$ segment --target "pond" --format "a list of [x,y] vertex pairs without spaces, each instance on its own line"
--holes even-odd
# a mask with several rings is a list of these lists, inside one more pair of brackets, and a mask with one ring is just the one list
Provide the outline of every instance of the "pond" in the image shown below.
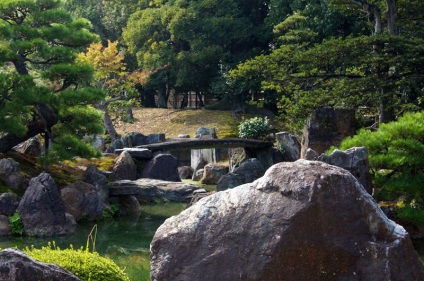
[[[142,213],[140,217],[129,217],[119,218],[113,221],[101,222],[97,223],[96,251],[103,256],[106,256],[114,260],[120,267],[124,268],[132,281],[143,281],[150,280],[149,273],[149,253],[150,243],[157,229],[167,217],[179,213],[186,207],[186,203],[168,203],[149,206],[142,206]],[[67,248],[72,244],[74,248],[86,247],[87,238],[95,223],[85,223],[78,225],[75,235],[50,238],[20,237],[0,238],[0,248],[17,247],[21,249],[32,245],[38,248],[46,246],[49,241],[55,241],[56,245],[63,249]]]

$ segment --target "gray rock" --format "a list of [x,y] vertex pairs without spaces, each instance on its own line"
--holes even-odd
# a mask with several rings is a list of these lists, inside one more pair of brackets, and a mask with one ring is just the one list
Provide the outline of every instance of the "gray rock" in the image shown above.
[[89,165],[86,170],[83,176],[83,181],[95,186],[98,196],[102,201],[103,205],[108,205],[109,196],[109,192],[107,186],[107,179],[105,175],[97,169],[97,167],[93,165]]
[[285,161],[292,162],[298,160],[300,157],[301,145],[295,136],[286,132],[280,132],[274,135],[278,143],[279,148],[281,149],[282,153],[284,156]]
[[163,142],[165,141],[165,134],[151,134],[149,135],[148,136],[148,144],[151,144]]
[[27,281],[34,280],[53,281],[82,281],[70,272],[54,264],[47,264],[34,260],[19,250],[15,249],[5,249],[0,252],[0,280],[9,281]]
[[195,172],[194,173],[192,179],[194,181],[199,181],[203,178],[204,170],[205,169],[200,169]]
[[117,149],[121,149],[124,148],[124,145],[121,139],[115,139],[111,144],[106,150],[106,153],[115,153],[116,148]]
[[355,115],[355,109],[341,108],[334,109],[327,107],[323,107],[315,110],[308,119],[303,131],[301,146],[301,158],[304,158],[306,150],[310,148],[314,150],[319,154],[323,153],[332,146],[338,146],[345,137],[353,136],[356,132],[357,125]]
[[208,196],[181,213],[166,220],[158,229],[151,243],[151,281],[186,280],[214,281],[219,280],[284,280],[291,281],[306,280],[310,281],[333,280],[343,281],[350,280],[424,280],[424,267],[414,249],[409,236],[402,227],[387,218],[370,195],[363,189],[358,181],[346,170],[320,162],[300,160],[294,162],[284,162],[275,165],[268,170],[263,177],[254,182]]
[[190,135],[186,134],[180,134],[179,133],[178,138],[190,138]]
[[313,150],[314,149],[308,148],[305,153],[304,158],[305,160],[309,160],[314,161],[318,160],[318,156],[319,157],[318,153]]
[[199,127],[196,132],[195,137],[196,138],[202,138],[202,136],[210,136],[210,138],[217,138],[216,133],[216,132],[215,128],[209,128]]
[[235,187],[243,184],[252,182],[257,179],[261,177],[265,173],[265,169],[259,160],[255,159],[254,157],[243,162],[240,166],[235,169],[233,173],[230,173],[221,177],[217,183],[217,191],[220,191]]
[[14,159],[10,158],[2,158],[4,159],[0,159],[0,180],[4,182],[7,185],[12,188],[20,190],[24,189],[24,183],[25,179],[24,178],[21,174],[21,170],[19,165]]
[[128,152],[131,156],[132,157],[138,159],[149,159],[153,158],[153,154],[151,150],[143,148],[125,148],[121,149],[117,149],[116,152],[121,153],[124,151]]
[[174,182],[142,178],[135,181],[124,180],[112,182],[108,184],[110,195],[117,197],[127,195],[138,195],[148,201],[151,201],[148,199],[160,198],[164,198],[171,201],[184,202],[189,202],[192,195],[195,190],[200,188],[197,186],[180,182]]
[[24,227],[24,231],[26,235],[43,237],[57,235],[70,234],[74,232],[75,228],[75,221],[65,214],[65,207],[60,195],[60,193],[54,181],[48,173],[41,173],[38,177],[31,179],[29,186],[25,192],[22,199],[19,204],[18,209]]
[[84,218],[88,219],[90,221],[94,221],[100,219],[102,216],[102,211],[103,211],[101,198],[99,196],[95,187],[91,184],[84,182],[76,182],[66,187],[61,190],[61,197],[64,203],[65,207],[65,211],[73,216],[76,221],[79,221]]
[[42,147],[40,142],[37,136],[31,138],[24,142],[12,148],[14,150],[24,154],[29,155],[33,157],[37,157],[41,156],[42,151]]
[[120,214],[120,215],[125,216],[138,216],[141,214],[141,210],[140,205],[136,197],[132,195],[128,195],[130,196],[120,196],[118,200],[119,202],[120,210],[119,208]]
[[8,217],[4,215],[0,215],[0,237],[3,236],[7,236],[11,235],[11,228],[9,223],[9,219]]
[[18,195],[14,193],[8,192],[10,193],[4,193],[0,194],[0,214],[7,216],[10,216],[14,214],[19,204],[20,199]]
[[101,151],[104,151],[106,147],[106,142],[104,137],[97,135],[93,135],[95,136],[84,136],[84,140],[89,143],[95,148]]
[[228,173],[228,167],[222,165],[210,164],[209,164],[204,167],[203,179],[202,177],[201,182],[203,184],[209,184],[213,185],[217,183],[222,176]]
[[142,177],[144,178],[157,179],[167,181],[173,181],[177,182],[181,181],[179,177],[178,170],[178,160],[173,156],[169,154],[160,154],[157,155],[147,163],[142,172]]
[[122,137],[121,139],[123,147],[127,147],[129,148],[147,144],[149,143],[148,139],[150,139],[148,137],[140,133],[136,132],[131,132]]
[[321,161],[333,165],[340,167],[347,170],[352,173],[352,175],[356,177],[368,193],[372,194],[372,189],[371,176],[369,170],[368,156],[366,147],[355,147],[342,151],[335,149],[332,154],[328,156],[323,154],[318,157],[318,161]]
[[114,165],[113,165],[112,169],[118,179],[124,179],[133,180],[137,179],[137,167],[133,160],[131,156],[127,151],[123,151],[114,161]]
[[193,176],[194,171],[192,167],[188,166],[181,166],[183,167],[178,167],[178,171],[180,179],[191,179]]

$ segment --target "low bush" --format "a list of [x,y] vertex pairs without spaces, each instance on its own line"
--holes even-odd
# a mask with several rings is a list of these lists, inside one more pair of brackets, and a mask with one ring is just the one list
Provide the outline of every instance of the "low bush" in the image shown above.
[[130,280],[126,273],[120,268],[110,259],[105,257],[101,257],[97,252],[89,252],[81,248],[79,249],[73,249],[72,244],[69,249],[63,250],[56,246],[54,242],[44,247],[37,249],[33,247],[24,249],[27,255],[35,259],[45,263],[55,264],[71,272],[82,280],[89,281],[128,281]]
[[14,211],[16,212],[11,216],[9,217],[9,221],[12,233],[12,234],[19,235],[23,235],[24,231],[24,227],[19,213],[18,211]]
[[239,137],[245,139],[251,139],[264,140],[272,131],[272,127],[267,117],[263,118],[259,117],[255,117],[242,122],[239,126]]

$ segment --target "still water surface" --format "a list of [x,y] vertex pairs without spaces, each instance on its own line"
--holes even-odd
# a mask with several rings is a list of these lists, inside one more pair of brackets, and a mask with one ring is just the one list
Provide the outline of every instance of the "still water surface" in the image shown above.
[[[185,208],[186,204],[176,203],[169,203],[150,206],[142,206],[142,213],[140,217],[129,217],[119,218],[113,221],[96,223],[98,228],[96,242],[96,251],[103,256],[107,256],[116,262],[120,267],[124,268],[132,281],[143,281],[150,280],[149,275],[149,251],[150,243],[157,229],[167,217],[177,214]],[[87,238],[95,223],[85,223],[78,225],[75,235],[68,236],[63,236],[51,238],[20,237],[4,238],[0,238],[0,248],[17,247],[21,249],[32,245],[38,248],[46,246],[49,241],[55,241],[56,245],[63,249],[68,248],[71,243],[74,248],[86,247]]]

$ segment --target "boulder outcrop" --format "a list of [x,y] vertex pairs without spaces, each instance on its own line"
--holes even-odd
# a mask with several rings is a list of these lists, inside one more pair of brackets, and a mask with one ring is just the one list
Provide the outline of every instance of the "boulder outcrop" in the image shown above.
[[222,165],[212,164],[207,164],[204,168],[203,178],[201,179],[201,183],[204,184],[209,184],[213,185],[217,184],[217,183],[221,177],[228,173],[228,167]]
[[7,185],[15,189],[24,189],[24,183],[25,179],[24,178],[21,174],[21,170],[19,164],[14,159],[10,158],[2,158],[4,159],[0,159],[0,181],[2,181]]
[[116,197],[130,195],[138,195],[138,198],[143,198],[148,201],[151,199],[163,198],[171,201],[184,202],[190,202],[193,192],[200,188],[197,186],[180,182],[174,182],[142,178],[134,181],[124,180],[112,182],[108,184],[110,196],[114,196]]
[[73,216],[76,221],[79,221],[84,218],[88,219],[90,221],[94,221],[101,218],[103,209],[101,198],[99,196],[95,187],[91,184],[83,182],[76,182],[71,184],[61,190],[61,197],[64,203],[65,207],[65,211]]
[[154,158],[147,162],[142,172],[142,177],[145,178],[155,179],[167,181],[173,181],[177,182],[181,181],[179,177],[178,170],[178,160],[173,156],[169,154],[158,154]]
[[158,229],[151,244],[151,281],[182,280],[245,280],[285,280],[289,281],[366,280],[372,281],[395,280],[424,280],[424,268],[415,251],[409,236],[403,228],[387,218],[373,199],[350,173],[344,169],[321,162],[299,160],[295,162],[285,162],[273,165],[260,180],[208,196],[181,213],[166,220]]
[[0,280],[15,281],[32,280],[55,281],[79,281],[81,280],[70,272],[54,264],[46,264],[32,259],[22,252],[16,249],[5,249],[0,252]]
[[131,156],[127,151],[123,151],[114,161],[114,165],[113,165],[112,169],[118,179],[122,179],[133,180],[137,179],[137,167],[133,160]]
[[60,193],[52,177],[46,173],[41,173],[38,177],[31,179],[29,186],[25,192],[19,204],[18,210],[23,224],[25,234],[31,236],[41,236],[41,237],[57,235],[70,234],[74,232],[76,224],[74,218],[70,215],[65,213],[65,207],[60,195]]
[[0,214],[7,216],[9,216],[13,215],[17,208],[19,204],[20,199],[18,195],[14,193],[10,192],[6,193],[4,193],[0,194]]
[[238,186],[243,184],[252,182],[257,179],[261,177],[265,173],[265,169],[259,160],[252,158],[245,161],[231,173],[225,175],[220,178],[217,184],[216,190],[221,191]]

